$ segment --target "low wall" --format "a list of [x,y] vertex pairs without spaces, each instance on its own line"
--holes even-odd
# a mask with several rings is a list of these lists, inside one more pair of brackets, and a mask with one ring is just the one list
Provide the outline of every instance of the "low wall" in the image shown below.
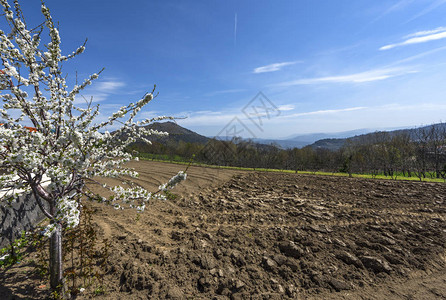
[[20,197],[18,201],[10,206],[0,206],[0,222],[1,228],[0,245],[0,249],[9,245],[13,241],[20,236],[23,230],[28,231],[34,228],[36,224],[45,219],[45,217],[41,210],[38,206],[33,195],[31,193]]

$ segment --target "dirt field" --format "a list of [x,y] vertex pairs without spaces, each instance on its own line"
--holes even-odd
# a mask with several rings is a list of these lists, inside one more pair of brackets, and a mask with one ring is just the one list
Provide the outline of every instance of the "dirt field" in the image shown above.
[[[112,208],[94,204],[98,211],[95,220],[102,235],[112,240],[112,253],[106,276],[108,292],[99,299],[446,299],[446,184],[372,180],[288,174],[247,172],[190,167],[187,180],[173,192],[180,196],[172,201],[153,201],[138,221],[135,210],[116,211]],[[0,293],[4,293],[6,299],[40,298],[43,294],[37,286],[43,283],[21,275],[20,267],[15,267],[2,274]],[[141,175],[140,184],[153,191],[184,166],[143,161],[133,164]]]

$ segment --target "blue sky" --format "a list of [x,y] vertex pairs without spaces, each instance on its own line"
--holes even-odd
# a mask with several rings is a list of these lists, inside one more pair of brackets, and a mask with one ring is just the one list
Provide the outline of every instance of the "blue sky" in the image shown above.
[[[64,70],[72,81],[76,70],[80,79],[105,67],[103,74],[84,94],[100,104],[102,115],[106,116],[118,107],[141,97],[156,84],[159,95],[145,110],[141,117],[167,115],[188,118],[177,120],[178,124],[208,136],[216,136],[228,124],[239,123],[240,134],[246,137],[281,138],[296,134],[320,132],[336,132],[364,128],[377,129],[424,125],[444,121],[446,109],[446,0],[340,1],[307,0],[295,1],[217,1],[213,0],[187,1],[113,1],[91,0],[63,1],[49,0],[47,4],[55,20],[59,21],[63,52],[70,53],[88,37],[86,52],[65,66]],[[29,24],[37,24],[41,19],[39,1],[21,1]],[[263,114],[257,98],[250,102],[260,91],[264,94],[263,103],[269,105],[269,115]],[[256,106],[260,115],[247,117],[244,112]]]

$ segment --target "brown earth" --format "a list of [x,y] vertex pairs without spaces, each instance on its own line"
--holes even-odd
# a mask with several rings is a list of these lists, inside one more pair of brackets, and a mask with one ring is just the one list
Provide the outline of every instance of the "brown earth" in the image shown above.
[[[97,299],[446,299],[446,184],[375,180],[293,174],[248,172],[192,167],[188,170],[188,179],[173,191],[180,196],[170,201],[153,200],[139,219],[135,211],[129,210],[118,211],[99,204],[90,204],[98,210],[94,218],[102,236],[112,240],[112,253],[106,271],[107,293]],[[0,299],[38,299],[46,294],[37,287],[43,283],[34,278],[26,278],[20,265],[1,273]],[[142,175],[137,182],[150,190],[154,190],[184,167],[179,165],[143,161],[132,164]],[[91,294],[84,293],[78,299],[89,298]]]

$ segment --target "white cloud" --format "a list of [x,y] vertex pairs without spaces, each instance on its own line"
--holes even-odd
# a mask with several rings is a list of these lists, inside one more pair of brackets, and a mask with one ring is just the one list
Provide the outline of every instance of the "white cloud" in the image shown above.
[[433,30],[425,31],[420,31],[409,35],[410,38],[409,38],[402,42],[386,45],[378,49],[381,50],[388,50],[397,47],[409,45],[414,44],[423,43],[431,41],[438,40],[446,38],[446,28],[444,27],[440,27],[438,28]]
[[264,66],[258,67],[253,70],[253,73],[261,73],[278,71],[283,67],[295,64],[300,62],[298,61],[291,61],[293,62],[288,62],[276,63]]
[[442,32],[446,30],[446,27],[438,27],[438,28],[431,30],[429,30],[419,31],[405,36],[404,38],[408,39],[409,38],[423,36],[434,34],[440,32]]
[[416,71],[403,68],[384,68],[382,69],[377,69],[364,72],[357,73],[346,75],[329,76],[325,77],[309,78],[305,78],[292,81],[284,82],[273,85],[276,86],[282,86],[305,85],[327,83],[360,83],[369,82],[387,79],[392,77],[399,76],[407,74],[416,72]]
[[184,115],[188,116],[180,121],[181,124],[198,126],[197,125],[205,126],[214,125],[221,125],[222,127],[227,123],[231,121],[236,115],[237,117],[237,112],[226,111],[226,112],[197,111],[199,112],[192,112],[185,114],[178,114],[180,115]]
[[[336,109],[321,109],[315,108],[315,111],[300,112],[288,114],[284,113],[279,117],[265,121],[264,132],[257,137],[276,138],[293,134],[300,134],[320,132],[337,132],[351,130],[361,128],[369,128],[373,129],[410,126],[418,126],[422,124],[429,124],[441,121],[444,117],[446,109],[446,104],[440,103],[389,103],[389,104],[373,106],[355,106]],[[252,129],[253,124],[236,109],[217,112],[218,111],[200,111],[187,113],[190,117],[177,121],[182,126],[208,136],[215,136],[229,123],[237,116],[248,128]]]
[[[408,105],[397,103],[391,103],[389,104],[380,106],[371,108],[371,109],[375,110],[390,111],[412,111],[416,112],[427,111],[434,111],[439,112],[446,110],[446,104],[432,103],[422,103],[414,105]],[[430,122],[435,122],[440,120],[433,120]]]
[[[186,119],[179,120],[179,124],[187,126],[221,126],[222,128],[235,117],[237,117],[244,122],[249,122],[246,124],[250,124],[248,119],[242,114],[236,110],[229,110],[227,111],[216,112],[214,111],[198,111],[194,112],[182,113],[179,115],[187,115]],[[330,110],[320,110],[308,112],[290,114],[288,115],[283,115],[279,118],[275,119],[275,123],[276,122],[280,122],[281,118],[290,119],[297,117],[316,115],[334,115],[338,113],[354,111],[360,110],[367,109],[367,107],[349,107],[351,108],[346,108]],[[294,105],[289,104],[279,106],[278,109],[282,111],[290,111],[295,109]],[[272,119],[267,122],[273,122],[274,120]]]
[[309,112],[297,113],[285,116],[288,118],[291,118],[304,116],[317,115],[335,114],[345,112],[355,111],[360,110],[367,109],[367,107],[352,107],[348,108],[339,109],[329,110],[321,110]]
[[282,105],[278,107],[278,110],[281,111],[287,111],[294,110],[295,106],[290,104],[286,104],[288,105]]
[[94,82],[91,87],[89,87],[78,95],[75,100],[75,104],[83,104],[92,100],[93,103],[100,102],[106,100],[108,96],[115,93],[115,92],[126,85],[123,82],[110,79],[109,80]]
[[103,92],[112,92],[120,88],[125,86],[125,85],[123,82],[115,81],[108,80],[110,81],[102,81],[97,83],[96,86],[96,90]]
[[385,105],[373,106],[361,108],[350,108],[337,110],[319,111],[309,112],[307,116],[295,116],[291,117],[283,116],[271,120],[265,128],[263,137],[277,138],[278,132],[282,136],[322,132],[328,133],[335,132],[348,131],[361,128],[368,128],[373,130],[400,127],[412,127],[439,122],[444,119],[446,108],[446,104],[438,103],[423,103],[417,104],[395,103]]

